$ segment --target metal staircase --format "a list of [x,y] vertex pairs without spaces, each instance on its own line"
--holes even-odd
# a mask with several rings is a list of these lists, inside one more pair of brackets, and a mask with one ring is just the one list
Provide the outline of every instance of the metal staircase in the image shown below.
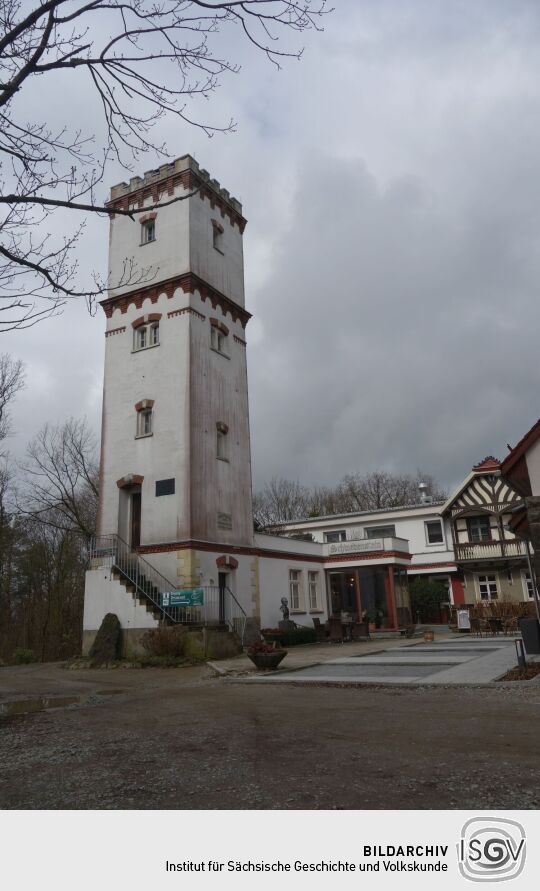
[[137,553],[131,550],[130,546],[117,535],[97,536],[90,548],[90,569],[108,568],[112,576],[120,580],[131,594],[151,612],[156,620],[168,625],[212,626],[218,628],[225,628],[236,633],[243,644],[247,615],[235,596],[228,587],[222,588],[215,586],[200,586],[203,591],[203,604],[196,606],[162,606],[162,594],[178,590],[178,586],[168,580],[146,560]]

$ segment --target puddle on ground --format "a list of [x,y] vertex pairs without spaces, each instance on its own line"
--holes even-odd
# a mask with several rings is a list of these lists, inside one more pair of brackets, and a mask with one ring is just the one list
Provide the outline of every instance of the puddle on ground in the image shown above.
[[66,696],[62,697],[42,697],[26,700],[19,700],[8,702],[0,703],[0,715],[13,715],[39,711],[48,709],[59,708],[81,702],[84,697],[78,696]]
[[93,694],[62,696],[36,697],[32,699],[23,699],[0,703],[0,716],[6,716],[37,712],[44,710],[65,707],[75,704],[80,704],[88,701],[90,695],[103,696],[118,695],[126,692],[122,689],[108,689],[97,691]]

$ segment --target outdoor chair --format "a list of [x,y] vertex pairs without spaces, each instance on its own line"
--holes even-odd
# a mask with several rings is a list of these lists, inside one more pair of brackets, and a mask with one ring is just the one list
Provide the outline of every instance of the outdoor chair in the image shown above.
[[331,643],[343,643],[343,627],[342,622],[340,618],[330,618],[328,623],[329,629],[329,638]]
[[486,634],[488,629],[484,628],[483,621],[476,617],[471,616],[470,621],[470,628],[471,634],[475,634],[477,636],[482,637],[483,630],[486,630]]
[[369,630],[367,622],[361,622],[355,621],[352,625],[351,636],[352,640],[365,640],[369,639]]
[[517,618],[516,616],[507,616],[503,618],[503,630],[505,635],[511,634],[515,634],[519,633]]
[[324,624],[322,624],[320,618],[314,618],[312,619],[316,635],[317,642],[327,642],[328,638],[328,632]]

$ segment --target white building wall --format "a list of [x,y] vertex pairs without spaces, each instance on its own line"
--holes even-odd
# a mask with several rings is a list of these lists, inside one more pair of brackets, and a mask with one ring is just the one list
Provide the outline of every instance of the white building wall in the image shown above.
[[93,569],[86,572],[83,623],[83,631],[99,629],[103,619],[107,613],[117,614],[121,627],[125,630],[158,627],[158,623],[151,613],[135,599],[117,579],[111,578],[109,570],[105,569]]
[[[212,207],[209,201],[196,196],[189,201],[190,215],[190,268],[196,275],[241,306],[245,306],[244,287],[243,254],[242,234],[237,224],[232,224],[227,215],[221,213],[218,206]],[[221,247],[222,253],[213,246],[213,226],[212,219],[222,225]]]
[[[141,220],[147,213],[146,208],[152,205],[152,198],[145,199],[144,207],[134,211],[134,220],[122,214],[116,214],[110,221],[109,285],[113,289],[110,296],[115,297],[128,292],[137,287],[144,287],[156,281],[164,281],[189,271],[189,239],[190,235],[189,216],[190,200],[181,201],[158,209],[155,222],[156,230],[156,240],[146,244],[141,243]],[[190,194],[179,184],[174,191],[174,197]],[[165,200],[170,200],[169,196],[163,196]]]
[[[189,536],[188,472],[189,462],[189,358],[189,313],[168,319],[167,314],[186,305],[186,297],[179,289],[170,300],[162,293],[155,304],[146,299],[139,309],[131,303],[123,314],[118,308],[108,321],[107,330],[125,329],[106,338],[105,375],[101,470],[100,534],[117,532],[120,496],[116,481],[130,473],[144,476],[142,493],[141,541],[149,544]],[[161,313],[159,346],[133,352],[133,320],[149,312]],[[153,436],[136,438],[137,413],[134,406],[143,399],[153,399]],[[175,495],[155,498],[155,480],[175,478]]]

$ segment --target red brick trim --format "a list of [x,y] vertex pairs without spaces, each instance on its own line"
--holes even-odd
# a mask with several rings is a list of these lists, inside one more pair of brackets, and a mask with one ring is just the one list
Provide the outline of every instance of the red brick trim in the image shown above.
[[157,212],[154,211],[146,214],[138,220],[141,225],[156,219],[157,217]]
[[229,332],[229,328],[222,322],[216,318],[210,317],[209,321],[212,326],[217,328],[223,333],[228,336]]
[[105,337],[109,337],[117,334],[125,332],[126,328],[126,326],[122,326],[114,329],[111,329],[105,332]]
[[200,199],[209,201],[212,209],[218,208],[222,217],[228,217],[232,226],[237,225],[241,234],[244,232],[247,220],[218,194],[200,177],[192,169],[187,169],[149,184],[105,203],[111,212],[111,217],[114,217],[114,209],[129,211],[131,205],[137,204],[139,209],[143,208],[144,203],[148,198],[155,204],[159,203],[162,196],[172,197],[177,186],[181,185],[187,191],[193,191],[197,189]]
[[373,551],[373,552],[350,554],[334,555],[324,558],[324,563],[349,562],[355,562],[376,559],[385,559],[393,557],[402,559],[411,560],[411,556],[409,553],[396,551]]
[[[325,558],[321,556],[300,554],[292,552],[277,551],[249,546],[241,546],[227,545],[227,550],[234,554],[266,557],[296,561],[312,562],[321,564],[325,562]],[[142,545],[137,550],[140,554],[163,553],[186,549],[213,552],[223,552],[223,543],[213,543],[204,541],[186,540],[182,541],[151,545]]]
[[408,567],[409,572],[413,573],[417,570],[424,569],[434,569],[441,568],[447,570],[454,571],[458,571],[458,566],[454,563],[425,563],[421,564],[415,564]]
[[193,273],[189,272],[155,285],[150,285],[116,297],[110,297],[100,302],[107,317],[111,318],[115,309],[119,309],[123,315],[131,305],[135,305],[137,309],[141,308],[144,300],[150,299],[151,303],[155,304],[161,294],[165,294],[168,299],[172,298],[176,289],[180,288],[185,293],[193,293],[198,290],[203,302],[209,300],[214,310],[219,305],[225,317],[228,312],[235,323],[238,319],[244,329],[252,315],[246,310],[213,288]]
[[167,317],[170,318],[181,315],[186,314],[192,314],[197,317],[201,320],[204,321],[206,317],[202,314],[193,308],[188,306],[171,312],[167,312]]
[[142,485],[145,476],[133,474],[129,474],[116,481],[117,487],[122,488],[127,487],[135,485]]
[[144,399],[135,404],[135,410],[138,412],[145,409],[153,408],[154,400],[150,399]]
[[242,339],[236,335],[233,335],[233,340],[238,343],[245,347],[247,346],[246,341]]
[[159,321],[163,315],[160,313],[151,313],[140,317],[135,320],[131,323],[133,328],[137,328],[149,323]]

